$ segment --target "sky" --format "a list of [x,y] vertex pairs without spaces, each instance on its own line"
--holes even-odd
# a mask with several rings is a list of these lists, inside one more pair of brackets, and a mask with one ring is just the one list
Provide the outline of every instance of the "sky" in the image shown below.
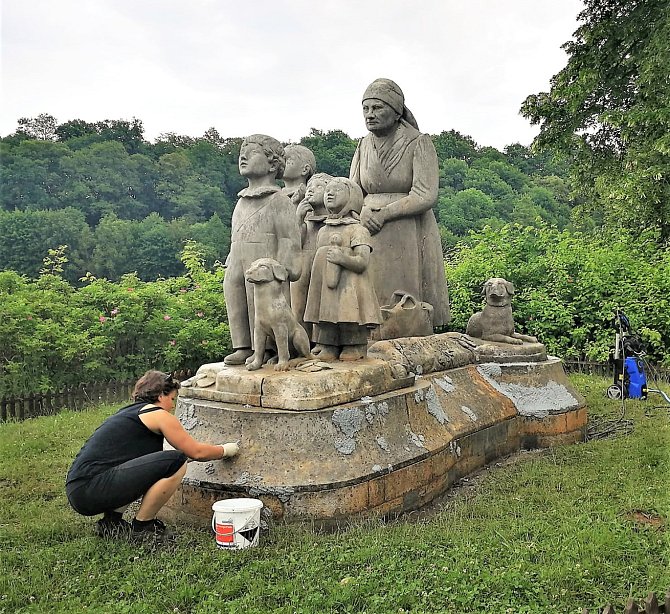
[[141,119],[148,141],[168,132],[197,137],[213,126],[224,137],[241,137],[254,133],[269,134],[284,142],[296,142],[313,128],[325,131],[339,128],[355,139],[365,135],[360,99],[368,84],[380,76],[398,82],[422,132],[434,134],[453,129],[472,137],[478,145],[502,148],[513,143],[529,145],[539,130],[518,114],[527,95],[549,90],[551,77],[564,67],[568,59],[561,46],[573,37],[582,0],[333,0],[323,3],[313,0],[17,0],[2,0],[0,137],[15,132],[18,118],[49,113],[60,123],[70,120]]

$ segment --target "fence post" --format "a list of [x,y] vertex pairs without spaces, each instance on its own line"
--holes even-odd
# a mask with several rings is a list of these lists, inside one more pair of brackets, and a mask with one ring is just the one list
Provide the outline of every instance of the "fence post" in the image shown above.
[[645,600],[645,606],[644,610],[646,614],[660,614],[659,604],[656,595],[652,592],[650,592]]
[[33,391],[28,397],[28,411],[29,417],[33,417],[39,414],[36,401],[36,396]]
[[624,614],[639,614],[639,609],[637,603],[631,598],[629,598],[629,599],[624,610]]

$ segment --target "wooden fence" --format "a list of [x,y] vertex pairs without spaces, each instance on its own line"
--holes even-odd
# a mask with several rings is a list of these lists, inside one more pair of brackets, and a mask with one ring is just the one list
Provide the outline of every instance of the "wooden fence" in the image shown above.
[[[660,604],[658,599],[654,593],[650,593],[644,601],[642,608],[631,598],[623,610],[623,614],[670,614],[670,589],[665,594],[665,602]],[[616,611],[612,605],[607,605],[602,611],[598,611],[598,614],[616,614]],[[584,609],[582,614],[589,614],[588,610]]]
[[[60,390],[43,393],[33,393],[20,397],[9,396],[0,398],[0,422],[5,422],[10,420],[19,421],[35,417],[56,414],[64,409],[79,411],[93,405],[101,404],[122,403],[130,400],[135,380],[112,380],[99,382],[83,383],[77,386],[70,386]],[[193,372],[186,370],[174,372],[174,377],[179,380],[187,379]]]

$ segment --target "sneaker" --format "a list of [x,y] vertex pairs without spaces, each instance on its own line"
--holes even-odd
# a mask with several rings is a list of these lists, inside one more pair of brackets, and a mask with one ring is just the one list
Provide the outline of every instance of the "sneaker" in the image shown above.
[[96,534],[102,538],[117,538],[129,535],[131,532],[131,524],[121,518],[114,518],[106,516],[97,521],[96,526]]
[[148,521],[139,521],[135,518],[132,523],[132,531],[134,536],[144,535],[166,536],[169,532],[165,524],[160,520],[156,518]]

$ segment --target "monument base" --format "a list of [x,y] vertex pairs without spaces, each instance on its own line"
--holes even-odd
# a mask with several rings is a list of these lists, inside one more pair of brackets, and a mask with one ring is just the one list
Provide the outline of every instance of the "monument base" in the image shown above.
[[[241,453],[231,461],[191,462],[181,487],[163,510],[168,520],[205,524],[211,520],[211,503],[221,499],[244,496],[260,498],[272,519],[290,521],[305,520],[327,525],[358,517],[395,514],[419,508],[444,492],[451,484],[488,463],[520,450],[583,441],[587,419],[584,398],[570,385],[559,359],[545,356],[536,361],[519,361],[516,353],[509,362],[486,362],[431,372],[406,362],[410,353],[401,351],[411,340],[393,340],[394,351],[403,353],[406,368],[424,372],[408,380],[406,374],[398,378],[404,386],[376,394],[362,395],[354,401],[313,409],[282,409],[212,400],[186,386],[179,398],[177,413],[185,428],[197,439],[214,443],[241,438]],[[303,378],[306,389],[317,390],[326,386],[328,373],[292,372],[290,390],[300,390]],[[371,358],[355,363],[354,381],[367,381],[366,372],[379,374],[383,360]],[[244,367],[228,367],[231,373],[218,379],[245,378]],[[469,351],[474,363],[478,356],[489,357],[491,344],[481,353],[476,343]],[[433,342],[453,345],[458,336],[446,334]],[[443,350],[434,366],[449,366]],[[268,365],[261,370],[267,380],[276,376]],[[343,365],[337,375],[338,388],[343,385]],[[538,356],[537,348],[526,348],[525,355]],[[274,399],[282,387],[272,386]],[[450,353],[463,363],[461,354],[457,351]],[[280,404],[291,406],[289,397]]]

